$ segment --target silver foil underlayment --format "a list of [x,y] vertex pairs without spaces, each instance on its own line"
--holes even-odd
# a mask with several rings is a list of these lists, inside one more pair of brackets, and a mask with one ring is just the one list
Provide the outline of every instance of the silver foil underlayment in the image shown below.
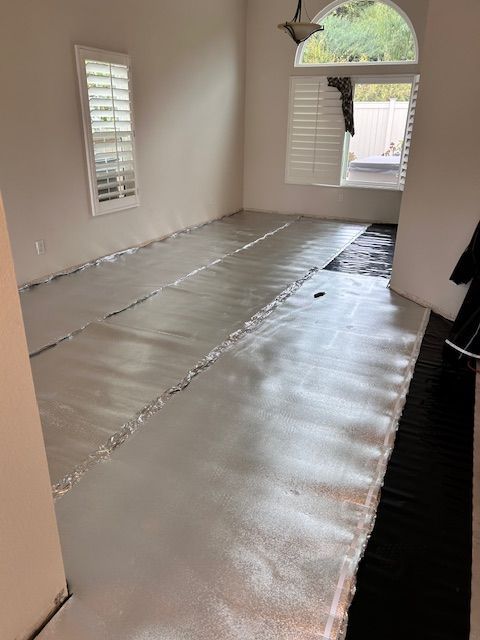
[[[272,235],[265,235],[265,222],[260,220],[262,239],[258,243],[251,239],[241,252],[235,250],[204,269],[199,268],[190,276],[162,289],[142,302],[99,322],[89,322],[85,329],[32,358],[32,367],[41,416],[51,477],[56,495],[64,494],[95,460],[102,459],[143,417],[157,401],[177,385],[208,355],[296,282],[303,279],[312,268],[323,267],[363,230],[362,226],[300,218],[281,228]],[[215,236],[215,224],[175,240],[181,260],[194,236],[210,228]],[[143,263],[142,276],[146,282],[153,269]],[[125,273],[121,264],[115,263],[119,270],[118,288]],[[88,270],[62,279],[87,276]],[[64,321],[59,312],[56,327]],[[70,309],[67,305],[66,311],[70,322]],[[103,306],[110,303],[107,295]]]
[[[110,455],[108,463],[95,465],[56,506],[66,568],[73,596],[40,634],[40,640],[215,640],[337,640],[343,636],[358,564],[372,529],[379,493],[429,312],[389,290],[381,279],[308,269],[268,312],[262,309],[250,332],[247,321],[220,351],[214,365],[191,371],[196,376],[146,421],[141,430]],[[262,259],[257,245],[251,260],[242,252],[228,269],[223,262],[212,277],[230,305],[241,295],[244,308],[250,308],[250,296],[277,286],[281,251],[270,247],[263,260],[264,274],[251,283]],[[198,284],[205,307],[188,307],[180,299],[194,294],[177,291],[181,310],[176,334],[188,342],[213,340],[214,328],[203,329],[210,305],[210,325],[217,326],[220,300],[211,298],[213,285],[204,271]],[[154,309],[135,322],[136,332],[154,333]],[[118,355],[119,374],[132,381],[132,353],[124,353],[127,376]],[[305,254],[284,248],[286,270]],[[97,383],[109,371],[92,369]],[[133,326],[133,320],[124,320],[116,329]],[[139,363],[151,352],[137,352]],[[104,389],[98,400],[110,401]],[[53,353],[66,342],[40,356]]]
[[245,212],[203,225],[199,228],[177,233],[164,240],[155,242],[139,249],[130,249],[91,262],[70,273],[60,274],[42,283],[21,289],[20,295],[30,354],[34,355],[47,348],[80,332],[93,321],[99,321],[154,295],[162,288],[185,278],[232,253],[242,250],[251,244],[258,242],[295,221],[296,217],[275,215],[269,216],[249,212]]

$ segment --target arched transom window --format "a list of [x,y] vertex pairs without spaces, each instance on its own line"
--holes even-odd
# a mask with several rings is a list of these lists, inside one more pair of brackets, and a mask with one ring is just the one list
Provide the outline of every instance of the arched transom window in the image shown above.
[[418,44],[414,29],[407,15],[390,0],[340,0],[328,5],[313,21],[324,25],[324,31],[317,32],[298,48],[296,59],[296,66],[346,65],[357,64],[410,64],[418,62]]

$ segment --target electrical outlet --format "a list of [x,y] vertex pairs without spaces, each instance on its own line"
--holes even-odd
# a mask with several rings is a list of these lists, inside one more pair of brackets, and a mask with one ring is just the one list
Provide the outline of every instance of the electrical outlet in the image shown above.
[[35,247],[37,255],[44,255],[46,251],[45,246],[45,241],[43,240],[39,240],[35,242]]
[[338,195],[338,200],[339,202],[343,202],[344,200],[344,195],[343,191],[339,190]]

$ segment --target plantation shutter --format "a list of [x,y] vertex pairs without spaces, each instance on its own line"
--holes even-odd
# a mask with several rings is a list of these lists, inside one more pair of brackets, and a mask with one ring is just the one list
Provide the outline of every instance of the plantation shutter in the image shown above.
[[292,77],[290,81],[290,94],[286,173],[286,183],[307,184],[340,185],[342,164],[345,135],[345,125],[340,95],[337,89],[328,85],[327,77],[302,76],[304,77]]
[[403,190],[405,185],[408,163],[412,137],[416,106],[417,102],[419,85],[419,77],[418,75],[413,78],[412,89],[408,115],[407,120],[404,144],[400,170],[399,183],[401,189]]
[[130,82],[130,66],[128,57],[122,54],[111,54],[106,52],[77,48],[77,55],[83,114],[89,171],[91,197],[94,216],[138,205],[138,191],[135,164],[135,145]]

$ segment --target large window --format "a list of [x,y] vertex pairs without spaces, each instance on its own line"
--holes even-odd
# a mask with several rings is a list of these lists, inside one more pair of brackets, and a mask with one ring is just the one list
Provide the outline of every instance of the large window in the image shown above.
[[295,66],[308,66],[354,64],[395,64],[416,63],[418,59],[418,48],[415,33],[407,15],[389,0],[351,0],[333,2],[313,20],[324,25],[324,31],[317,32],[298,48]]
[[129,56],[76,46],[76,51],[85,139],[93,216],[135,207],[139,204],[135,157],[134,123],[131,97],[130,66]]
[[354,84],[354,103],[355,137],[345,132],[345,124],[338,89],[328,86],[327,77],[298,76],[291,79],[286,176],[286,183],[316,185],[349,186],[402,190],[405,181],[418,86],[418,76],[384,77],[358,77]]

